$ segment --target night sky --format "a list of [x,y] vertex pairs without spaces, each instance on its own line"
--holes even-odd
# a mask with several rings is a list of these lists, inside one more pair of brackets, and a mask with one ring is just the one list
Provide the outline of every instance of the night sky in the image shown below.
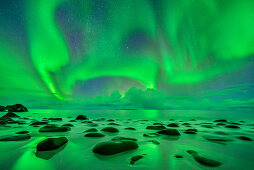
[[62,106],[92,108],[129,108],[162,109],[172,108],[183,109],[187,108],[204,109],[253,108],[254,102],[254,0],[120,0],[7,0],[0,0],[0,104],[23,103],[30,107]]

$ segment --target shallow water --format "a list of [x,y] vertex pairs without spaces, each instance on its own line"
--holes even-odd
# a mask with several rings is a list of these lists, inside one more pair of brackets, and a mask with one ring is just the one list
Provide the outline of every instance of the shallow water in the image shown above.
[[[0,127],[0,136],[14,135],[18,131],[26,130],[31,131],[32,139],[24,141],[0,142],[0,165],[1,169],[6,170],[12,169],[17,170],[42,170],[46,169],[51,170],[58,170],[68,169],[66,170],[101,169],[142,169],[146,170],[153,169],[174,169],[179,170],[186,169],[190,170],[193,169],[234,169],[245,169],[243,170],[253,169],[254,165],[253,159],[254,155],[254,141],[243,141],[236,138],[238,136],[243,135],[254,139],[254,128],[250,124],[254,123],[253,111],[229,111],[167,110],[160,111],[156,110],[58,110],[30,110],[30,113],[18,113],[18,115],[39,120],[45,117],[62,117],[64,121],[51,122],[58,125],[68,123],[78,115],[83,114],[87,115],[90,119],[95,119],[103,117],[107,119],[119,119],[114,121],[121,126],[115,126],[120,132],[116,134],[103,133],[107,136],[100,138],[90,138],[84,137],[83,131],[91,128],[89,124],[81,123],[81,121],[75,122],[71,122],[74,126],[71,131],[67,132],[49,133],[38,133],[39,127],[33,127],[28,124],[23,125],[11,124],[11,127]],[[111,140],[115,136],[131,137],[138,139],[139,149],[111,156],[103,156],[95,155],[92,151],[93,146],[100,142]],[[49,160],[42,159],[35,156],[36,146],[39,142],[47,137],[55,137],[57,136],[66,136],[69,141],[64,149],[56,154]],[[144,133],[157,132],[153,130],[147,130],[146,126],[151,125],[156,122],[165,123],[165,126],[171,122],[179,123],[180,127],[176,127],[182,135],[178,138],[159,137],[153,138],[142,137]],[[211,122],[216,119],[226,119],[233,122],[246,121],[237,129],[224,128],[224,126],[216,126],[212,128],[206,128],[195,124]],[[202,156],[221,162],[221,166],[214,168],[210,168],[200,164],[194,160],[192,156],[186,152],[188,150],[195,150]],[[222,136],[233,140],[224,144],[221,144],[208,141],[202,136],[209,135],[220,136],[213,133],[219,131],[230,133],[228,135]],[[130,165],[130,160],[132,156],[140,155],[145,154],[143,158],[137,161],[134,165]],[[189,128],[197,128],[199,132],[195,135],[186,134],[182,132]],[[97,129],[99,130],[107,126],[108,122],[106,121],[94,122],[98,124]],[[150,142],[144,142],[148,140],[156,140],[160,142],[159,146]],[[130,131],[123,129],[127,127],[133,127],[137,129],[136,131]],[[191,127],[186,127],[180,124],[186,122],[191,123]],[[184,158],[175,158],[176,154],[182,155]],[[197,121],[189,121],[194,118]],[[168,121],[173,118],[175,121]],[[26,120],[30,123],[33,120]],[[6,113],[0,113],[1,116]],[[141,120],[150,120],[148,121],[139,121]]]

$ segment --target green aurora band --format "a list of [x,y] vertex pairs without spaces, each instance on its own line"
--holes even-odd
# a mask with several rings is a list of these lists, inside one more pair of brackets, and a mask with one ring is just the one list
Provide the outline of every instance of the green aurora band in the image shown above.
[[[78,81],[86,81],[102,77],[121,77],[130,78],[140,83],[146,88],[157,88],[158,81],[170,84],[199,83],[215,76],[241,68],[254,53],[254,0],[248,0],[149,0],[123,0],[119,1],[109,0],[104,2],[105,8],[101,18],[94,17],[94,8],[96,1],[90,0],[77,1],[59,0],[24,0],[25,26],[27,33],[29,52],[34,67],[37,71],[40,79],[27,80],[35,90],[38,81],[43,81],[45,87],[60,100],[71,98],[73,88]],[[86,38],[78,54],[73,54],[67,39],[67,34],[79,29]],[[63,26],[56,14],[61,10],[69,7],[72,9],[73,18],[69,21],[70,25]],[[10,55],[6,46],[0,46],[1,59],[4,63]],[[141,44],[134,48],[129,42],[136,35],[141,35]],[[20,49],[16,48],[16,54],[10,54],[17,58],[24,54],[19,54]],[[8,38],[0,38],[1,45],[8,43]],[[28,77],[30,73],[19,73]]]

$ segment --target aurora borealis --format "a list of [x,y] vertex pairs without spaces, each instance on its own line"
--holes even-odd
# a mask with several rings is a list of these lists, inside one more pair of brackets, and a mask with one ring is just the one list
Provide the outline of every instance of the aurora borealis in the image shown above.
[[1,0],[0,6],[0,98],[2,103],[19,101],[33,105],[43,105],[51,102],[84,103],[89,103],[94,106],[98,105],[123,105],[127,108],[132,102],[137,103],[138,107],[145,108],[154,104],[153,108],[168,108],[186,106],[192,106],[191,101],[199,103],[197,107],[213,107],[217,104],[221,107],[225,106],[250,107],[254,105],[254,75],[254,0],[123,0],[119,1],[111,0]]

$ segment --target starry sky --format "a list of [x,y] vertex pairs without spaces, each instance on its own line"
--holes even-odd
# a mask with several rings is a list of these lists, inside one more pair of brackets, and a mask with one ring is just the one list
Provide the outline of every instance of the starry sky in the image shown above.
[[198,109],[253,108],[254,102],[254,0],[120,0],[11,0],[0,0],[0,104],[23,103],[31,107],[63,106],[91,108],[109,108],[178,109],[193,108]]

